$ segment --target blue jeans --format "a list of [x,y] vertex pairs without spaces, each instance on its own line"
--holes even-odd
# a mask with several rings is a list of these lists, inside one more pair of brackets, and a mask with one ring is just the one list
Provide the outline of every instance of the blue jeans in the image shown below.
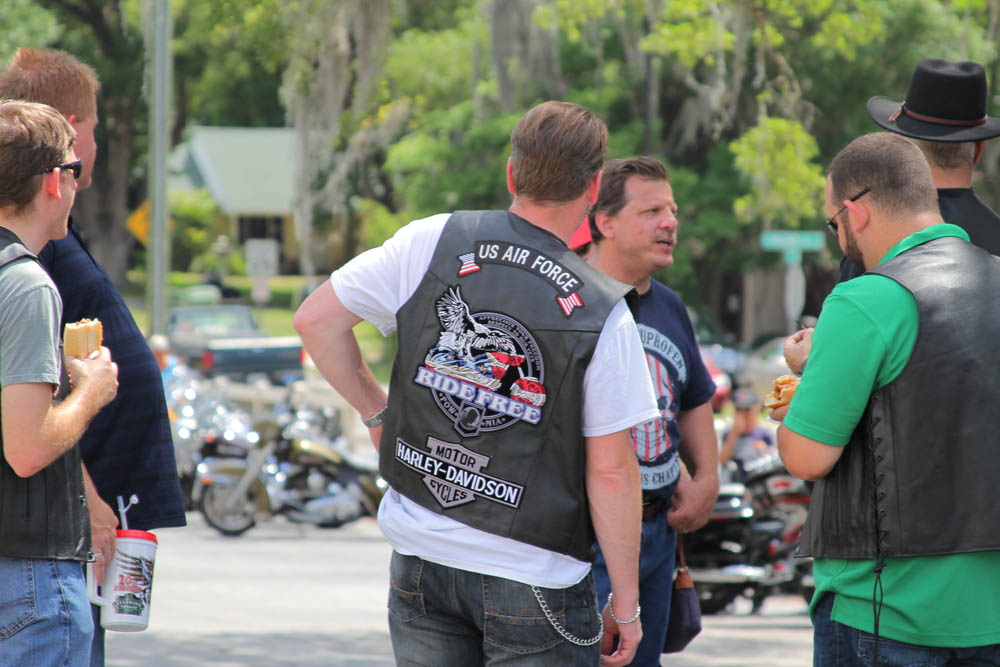
[[102,607],[95,605],[91,605],[94,630],[93,640],[91,646],[91,650],[90,667],[104,667],[105,663],[105,629],[100,624],[100,619]]
[[[546,667],[554,665],[599,666],[600,643],[586,647],[574,645],[562,638],[548,621],[529,585],[498,577],[469,572],[393,552],[390,566],[389,627],[397,666],[454,667],[496,665],[524,667]],[[570,633],[581,639],[589,639],[599,632],[599,612],[592,574],[567,589],[539,589],[556,620]]]
[[[643,636],[631,665],[638,667],[659,667],[665,640],[672,593],[676,551],[676,532],[668,526],[665,509],[648,520],[642,522],[641,548],[639,562],[639,599]],[[602,608],[610,591],[610,582],[604,557],[597,545],[598,554],[593,569],[599,596]]]
[[[814,618],[814,667],[868,667],[873,665],[875,642],[874,635],[831,620],[834,595],[827,592],[817,606]],[[977,666],[1000,665],[1000,644],[977,647],[957,648],[924,646],[909,644],[878,636],[877,664],[884,667],[898,667]]]
[[90,650],[93,632],[93,623],[82,569],[79,562],[73,561],[33,559],[20,559],[0,557],[0,661],[4,665],[31,667],[87,667],[90,663]]

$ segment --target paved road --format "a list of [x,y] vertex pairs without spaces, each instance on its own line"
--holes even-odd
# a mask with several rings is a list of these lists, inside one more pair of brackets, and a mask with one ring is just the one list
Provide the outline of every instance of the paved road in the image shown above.
[[[153,590],[150,629],[140,633],[108,633],[108,665],[114,667],[183,667],[209,664],[222,667],[321,666],[392,666],[393,662],[385,615],[389,548],[371,518],[332,531],[298,526],[279,519],[260,525],[240,538],[225,538],[203,524],[200,515],[188,513],[188,528],[156,530],[159,540]],[[767,599],[760,615],[748,616],[749,603],[738,599],[733,613],[704,618],[704,631],[684,653],[664,658],[662,665],[800,667],[811,663],[811,629],[803,602],[790,596]]]

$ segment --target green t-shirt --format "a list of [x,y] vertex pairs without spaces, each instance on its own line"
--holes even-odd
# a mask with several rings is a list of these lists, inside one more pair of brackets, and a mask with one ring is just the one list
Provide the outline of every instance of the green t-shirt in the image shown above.
[[[883,276],[865,275],[837,285],[825,301],[814,334],[807,367],[783,424],[799,435],[833,446],[846,445],[867,404],[871,392],[893,381],[905,367],[917,338],[918,314],[914,298],[896,282]],[[1000,643],[1000,551],[938,556],[888,559],[881,578],[884,594],[879,630],[881,636],[904,642],[927,646],[960,647]],[[818,558],[813,562],[816,591],[810,612],[825,592],[836,593],[832,614],[834,621],[872,633],[873,627],[874,560]],[[882,263],[916,246],[937,238],[955,236],[968,240],[967,234],[957,226],[942,224],[923,229],[899,242],[882,258]]]

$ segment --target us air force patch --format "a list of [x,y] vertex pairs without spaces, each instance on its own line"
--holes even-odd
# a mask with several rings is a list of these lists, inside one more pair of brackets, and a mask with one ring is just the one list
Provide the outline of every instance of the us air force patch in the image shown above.
[[436,312],[442,328],[437,343],[426,355],[423,366],[418,368],[414,382],[430,390],[438,407],[450,417],[457,432],[466,438],[484,431],[497,431],[521,421],[534,425],[540,422],[546,397],[541,351],[535,340],[524,326],[509,316],[493,312],[472,313],[457,287],[450,287],[436,302]]
[[522,246],[506,241],[488,241],[477,241],[475,251],[462,254],[457,257],[460,263],[458,274],[459,278],[483,269],[477,262],[484,264],[500,264],[531,272],[550,284],[556,291],[555,301],[565,316],[569,318],[575,308],[582,308],[584,304],[578,292],[584,283],[579,276],[557,260],[532,248]]
[[428,437],[427,450],[409,444],[397,438],[394,455],[397,461],[419,473],[424,473],[423,482],[442,507],[447,508],[472,502],[478,497],[514,508],[520,507],[524,486],[482,472],[489,464],[491,457],[471,451],[459,444]]

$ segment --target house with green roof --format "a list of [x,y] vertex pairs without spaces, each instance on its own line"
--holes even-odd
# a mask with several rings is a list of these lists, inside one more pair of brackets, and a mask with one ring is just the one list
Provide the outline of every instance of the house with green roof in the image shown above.
[[189,129],[186,140],[172,151],[168,160],[167,189],[171,191],[206,189],[227,218],[229,238],[242,246],[247,239],[267,238],[278,241],[280,252],[279,262],[284,271],[297,270],[300,251],[294,229],[294,129],[266,127],[222,127],[194,126]]

